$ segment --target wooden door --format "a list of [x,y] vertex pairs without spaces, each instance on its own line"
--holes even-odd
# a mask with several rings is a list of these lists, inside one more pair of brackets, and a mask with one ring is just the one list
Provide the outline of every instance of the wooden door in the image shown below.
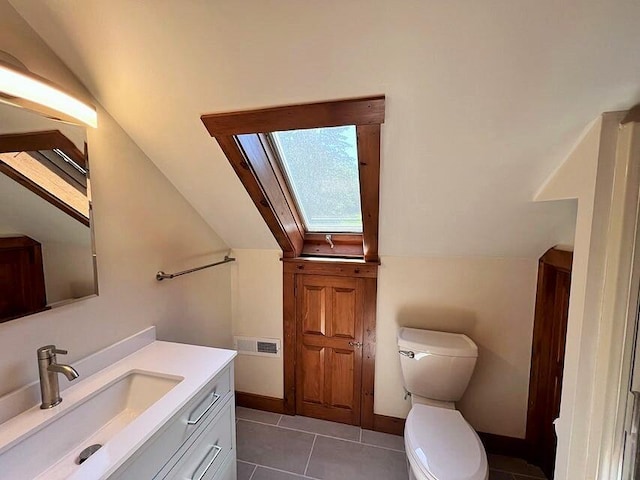
[[568,314],[571,273],[572,253],[551,248],[539,261],[538,281],[532,350],[532,362],[530,380],[526,439],[529,452],[529,461],[541,467],[549,479],[553,479],[557,440],[553,421],[559,417]]
[[296,373],[296,414],[356,425],[360,425],[360,410],[362,379],[363,303],[363,280],[359,278],[322,275],[296,275],[296,322],[297,350]]

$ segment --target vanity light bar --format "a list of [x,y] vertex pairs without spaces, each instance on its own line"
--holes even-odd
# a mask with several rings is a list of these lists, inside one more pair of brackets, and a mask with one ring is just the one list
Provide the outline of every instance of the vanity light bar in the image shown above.
[[97,112],[93,107],[84,103],[56,87],[49,82],[27,71],[23,71],[5,62],[0,61],[0,101],[16,106],[36,111],[52,118],[71,123],[82,123],[92,127],[97,127]]

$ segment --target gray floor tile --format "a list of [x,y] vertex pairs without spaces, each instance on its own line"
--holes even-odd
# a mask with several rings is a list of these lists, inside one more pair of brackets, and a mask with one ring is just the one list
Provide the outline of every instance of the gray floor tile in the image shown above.
[[240,461],[237,461],[237,480],[250,480],[251,476],[256,468],[256,465]]
[[367,430],[362,430],[361,442],[367,444],[379,446],[396,450],[404,451],[404,437],[395,435]]
[[489,480],[513,480],[514,478],[512,474],[505,472],[497,470],[490,470],[489,473]]
[[279,420],[281,415],[269,412],[251,409],[243,407],[236,407],[236,418],[255,421],[269,424],[276,425]]
[[358,441],[360,436],[360,427],[332,422],[313,418],[298,416],[291,416],[283,415],[278,426],[301,430],[313,433],[351,440]]
[[517,458],[499,455],[489,454],[487,457],[490,468],[502,471],[531,477],[544,479],[545,475],[539,467],[527,463],[525,460]]
[[275,468],[303,475],[313,442],[314,436],[307,433],[294,431],[244,420],[239,420],[237,424],[237,456],[238,460]]
[[308,478],[303,476],[292,474],[270,469],[262,467],[258,467],[252,479],[250,480],[302,480]]
[[362,444],[325,437],[317,436],[306,474],[309,476],[324,480],[406,480],[408,476],[406,465],[406,458],[404,453]]

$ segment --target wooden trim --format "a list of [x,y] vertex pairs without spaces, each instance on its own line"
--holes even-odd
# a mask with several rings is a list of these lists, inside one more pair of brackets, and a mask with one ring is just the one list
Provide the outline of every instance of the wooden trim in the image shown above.
[[314,233],[306,233],[304,236],[304,242],[302,254],[312,256],[335,256],[359,258],[363,258],[364,254],[363,245],[363,238],[362,234],[331,234],[331,239],[334,245],[333,249],[326,239],[326,234]]
[[265,108],[254,110],[201,115],[201,120],[212,137],[312,128],[328,127],[350,125],[367,125],[384,123],[385,107],[385,98],[383,94],[378,96],[332,101]]
[[377,125],[358,125],[356,129],[357,134],[360,189],[363,229],[363,251],[365,261],[378,262],[379,197],[380,159],[380,124]]
[[626,115],[620,123],[622,125],[633,122],[640,123],[640,104],[633,106],[629,111],[628,111]]
[[[239,178],[283,251],[285,257],[296,257],[302,249],[302,236],[291,231],[289,236],[286,225],[279,217],[253,168],[233,136],[221,136],[216,139]],[[277,200],[278,192],[270,192]],[[264,176],[268,174],[263,170]]]
[[[257,110],[205,115],[201,118],[209,133],[214,136],[283,251],[284,258],[295,258],[303,254],[327,257],[359,257],[371,262],[378,262],[380,146],[380,124],[384,122],[385,96],[278,107]],[[317,234],[307,233],[280,168],[274,160],[274,153],[265,133],[290,129],[315,128],[340,125],[356,125],[361,206],[363,221],[363,233],[359,236],[357,245],[349,240],[336,242],[333,249]],[[342,241],[340,234],[327,231]]]
[[277,228],[282,231],[292,245],[296,256],[301,255],[304,238],[304,230],[297,220],[297,214],[294,214],[295,208],[288,200],[285,193],[287,186],[281,183],[275,170],[276,166],[271,162],[259,135],[241,135],[236,137],[237,144],[243,153],[243,157],[247,160],[253,174],[260,185],[263,194],[269,205],[269,209],[274,213],[278,223]]
[[570,273],[572,268],[573,252],[569,251],[561,250],[554,247],[550,249],[540,258],[539,263],[543,263],[564,271]]
[[400,436],[404,436],[404,431],[406,419],[376,414],[373,414],[373,424],[372,428],[365,428],[379,432],[391,434]]
[[315,258],[301,257],[303,258],[282,259],[284,272],[293,274],[297,273],[356,277],[373,278],[377,278],[378,263],[367,263],[363,261],[353,260],[333,260],[321,258]]
[[364,285],[363,326],[362,372],[361,427],[368,429],[374,428],[375,424],[374,405],[375,377],[376,337],[376,320],[377,278],[363,278]]
[[6,134],[0,135],[0,153],[37,151],[52,150],[55,148],[63,151],[79,165],[86,169],[86,160],[84,155],[73,142],[58,130],[47,131],[31,132],[12,134]]
[[525,439],[505,436],[489,433],[477,432],[485,448],[485,451],[489,454],[502,455],[526,459],[527,448]]
[[258,410],[271,412],[281,414],[285,414],[286,412],[284,401],[285,400],[272,397],[249,393],[236,391],[235,394],[236,405],[242,407],[250,408]]
[[10,166],[0,160],[0,172],[6,175],[41,198],[87,227],[90,227],[90,220],[82,214],[74,209],[42,187]]
[[296,282],[295,273],[285,269],[283,273],[283,352],[284,386],[284,405],[285,413],[291,415],[295,415],[296,409],[296,383],[295,379],[296,361],[296,324],[295,320],[296,310],[295,283]]

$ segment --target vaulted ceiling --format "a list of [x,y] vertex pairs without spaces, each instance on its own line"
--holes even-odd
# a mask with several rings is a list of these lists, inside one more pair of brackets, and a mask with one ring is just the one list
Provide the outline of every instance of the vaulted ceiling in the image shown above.
[[537,257],[553,244],[571,242],[576,204],[569,202],[534,203],[531,198],[562,161],[589,123],[603,111],[626,109],[640,101],[640,1],[540,0],[535,2],[446,0],[329,0],[321,2],[293,0],[143,1],[121,0],[100,1],[9,0],[229,246],[239,248],[277,248],[275,241],[219,148],[200,123],[201,114],[385,93],[387,109],[382,135],[380,250],[381,255],[481,255]]

